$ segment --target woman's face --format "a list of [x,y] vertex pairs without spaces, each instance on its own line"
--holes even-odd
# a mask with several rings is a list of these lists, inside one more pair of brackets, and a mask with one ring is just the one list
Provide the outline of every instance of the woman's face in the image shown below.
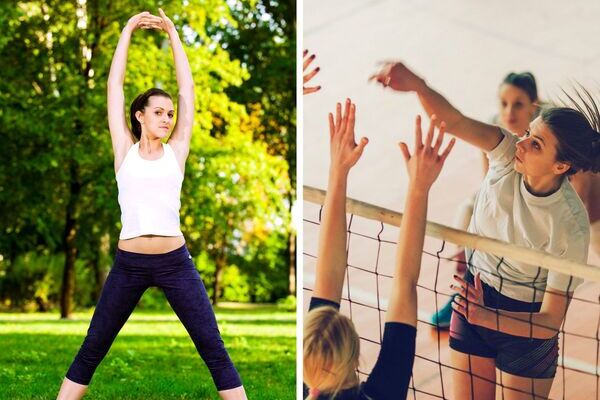
[[170,132],[172,127],[174,115],[174,109],[172,99],[162,96],[151,96],[148,100],[148,104],[145,108],[143,113],[138,112],[138,118],[142,124],[142,128],[150,138],[165,138]]
[[558,141],[555,136],[546,124],[542,121],[541,117],[537,117],[531,124],[525,135],[521,138],[516,147],[515,160],[515,170],[524,175],[531,177],[540,177],[552,175],[560,175],[564,173],[568,170],[568,164],[556,160]]
[[500,86],[499,93],[499,108],[500,122],[502,127],[522,137],[529,127],[529,125],[537,109],[537,105],[529,97],[525,91],[513,85],[504,83]]

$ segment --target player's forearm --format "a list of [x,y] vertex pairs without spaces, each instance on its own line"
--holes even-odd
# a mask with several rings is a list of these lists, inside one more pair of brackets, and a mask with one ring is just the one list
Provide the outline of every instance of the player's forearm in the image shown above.
[[405,210],[401,224],[397,248],[396,271],[394,280],[404,280],[408,282],[412,285],[416,285],[419,276],[424,240],[428,199],[428,190],[409,188],[408,196],[406,201]]
[[498,331],[515,336],[529,337],[539,339],[550,339],[558,334],[562,323],[562,319],[558,319],[556,315],[540,312],[535,313],[523,312],[514,312],[487,308],[487,315],[481,325],[489,329]]
[[447,132],[485,151],[491,151],[499,144],[503,136],[499,128],[467,117],[465,116],[457,109],[444,97],[439,93],[427,85],[426,81],[422,80],[418,86],[416,92],[423,107],[429,116],[436,115],[439,122],[444,121],[446,125]]
[[[339,302],[347,263],[346,244],[347,235],[346,214],[346,196],[348,172],[334,170],[330,171],[328,187],[322,215],[317,263],[317,276],[314,294],[327,293],[327,298]],[[333,290],[325,289],[327,287]]]

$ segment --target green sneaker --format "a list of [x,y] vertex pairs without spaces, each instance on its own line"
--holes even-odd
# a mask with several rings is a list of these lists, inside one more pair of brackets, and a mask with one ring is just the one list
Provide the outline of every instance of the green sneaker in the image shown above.
[[456,293],[449,298],[448,302],[431,317],[431,323],[435,326],[442,329],[449,328],[450,324],[451,317],[453,309],[451,305]]

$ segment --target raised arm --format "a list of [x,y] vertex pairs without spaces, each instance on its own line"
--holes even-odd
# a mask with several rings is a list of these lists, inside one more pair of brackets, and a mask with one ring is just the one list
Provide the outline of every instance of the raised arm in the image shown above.
[[143,12],[130,18],[128,22],[122,31],[117,47],[113,56],[107,83],[107,105],[109,128],[111,135],[113,150],[115,161],[114,160],[115,171],[118,170],[128,150],[133,143],[133,138],[130,130],[126,122],[123,84],[124,80],[127,61],[127,55],[132,33],[138,28],[148,28],[154,21],[155,17],[148,12]]
[[499,144],[503,136],[498,127],[475,120],[467,117],[454,107],[439,93],[427,85],[425,80],[416,75],[403,64],[399,62],[391,62],[385,64],[381,70],[369,79],[377,81],[385,87],[389,87],[396,91],[407,92],[416,92],[422,105],[429,116],[437,115],[440,121],[445,121],[447,131],[459,138],[485,151],[491,151]]
[[347,263],[346,242],[347,238],[346,213],[346,193],[348,173],[360,158],[368,140],[363,138],[356,144],[354,131],[356,106],[347,98],[342,116],[342,106],[338,103],[336,107],[336,115],[329,114],[330,144],[330,159],[329,182],[325,201],[319,238],[319,245],[316,269],[316,281],[313,296],[340,303],[344,279]]
[[456,141],[452,139],[441,155],[440,153],[445,131],[445,124],[441,122],[439,132],[434,141],[434,129],[437,119],[432,117],[424,145],[422,141],[421,120],[419,115],[416,119],[415,134],[415,145],[411,156],[406,143],[400,143],[400,148],[404,157],[409,175],[409,185],[404,215],[402,219],[397,247],[396,265],[389,306],[386,316],[387,322],[400,322],[416,326],[417,322],[417,294],[416,287],[420,270],[425,231],[427,209],[429,190],[439,174],[447,157]]
[[159,11],[162,22],[161,27],[168,34],[174,59],[178,89],[177,119],[176,124],[169,139],[169,143],[172,147],[180,164],[183,168],[188,155],[195,111],[195,105],[194,84],[190,66],[181,41],[177,31],[172,21],[165,14],[163,10],[159,8]]

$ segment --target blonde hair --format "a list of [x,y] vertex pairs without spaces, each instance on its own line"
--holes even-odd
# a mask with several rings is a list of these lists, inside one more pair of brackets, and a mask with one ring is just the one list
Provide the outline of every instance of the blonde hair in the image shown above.
[[[304,324],[303,359],[303,378],[306,385],[310,388],[334,397],[342,390],[358,385],[359,381],[356,372],[359,363],[360,343],[359,337],[351,320],[337,311],[335,308],[326,306],[309,311]],[[308,400],[314,398],[309,395]]]

